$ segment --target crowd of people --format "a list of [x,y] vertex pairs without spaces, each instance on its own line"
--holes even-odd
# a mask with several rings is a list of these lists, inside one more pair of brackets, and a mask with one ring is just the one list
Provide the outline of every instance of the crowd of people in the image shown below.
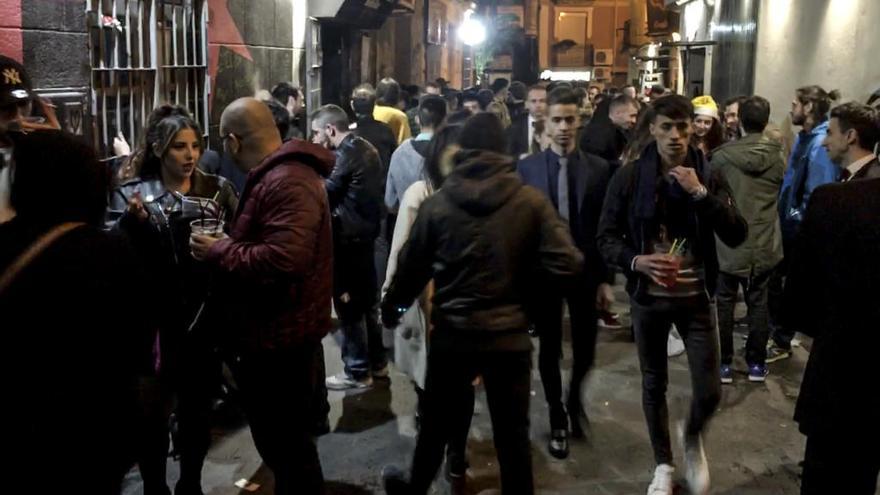
[[[388,494],[427,494],[439,470],[460,485],[468,468],[467,444],[476,386],[486,389],[503,493],[533,494],[529,407],[533,344],[539,341],[538,366],[550,415],[544,445],[555,458],[568,458],[570,441],[588,436],[584,385],[594,363],[599,327],[618,327],[613,286],[617,274],[625,277],[642,380],[642,404],[656,467],[647,495],[673,494],[673,443],[666,398],[670,336],[674,333],[687,356],[693,393],[689,416],[675,431],[684,452],[684,476],[692,493],[707,494],[711,484],[702,438],[728,384],[740,375],[764,383],[772,363],[790,356],[796,332],[814,339],[794,415],[806,437],[801,493],[874,494],[880,465],[877,395],[863,389],[878,342],[876,284],[880,277],[880,113],[876,104],[834,103],[840,95],[815,85],[798,88],[792,101],[791,122],[801,128],[788,156],[766,99],[756,95],[732,98],[720,107],[709,94],[689,99],[658,86],[641,96],[632,85],[619,90],[563,81],[531,85],[496,78],[488,88],[455,91],[442,79],[419,88],[387,79],[353,88],[349,105],[326,104],[305,117],[300,90],[284,82],[259,97],[241,97],[223,109],[219,127],[222,155],[206,149],[202,129],[185,108],[164,103],[152,111],[139,144],[117,139],[115,160],[99,162],[92,147],[59,130],[51,105],[33,92],[24,66],[2,56],[0,96],[0,312],[14,351],[4,363],[12,391],[14,470],[56,494],[87,474],[93,493],[118,494],[124,474],[137,463],[146,495],[170,494],[165,471],[170,437],[181,465],[175,495],[202,494],[201,473],[210,443],[212,406],[227,390],[222,368],[230,369],[256,448],[275,478],[275,493],[324,493],[324,481],[315,438],[329,431],[327,390],[365,389],[389,378],[390,365],[411,380],[417,397],[418,438],[409,470],[387,465],[381,473]],[[735,372],[734,310],[741,288],[748,310],[744,373]],[[343,372],[326,377],[322,339],[332,331],[340,347]],[[572,372],[567,388],[560,369],[566,306],[571,328]]]

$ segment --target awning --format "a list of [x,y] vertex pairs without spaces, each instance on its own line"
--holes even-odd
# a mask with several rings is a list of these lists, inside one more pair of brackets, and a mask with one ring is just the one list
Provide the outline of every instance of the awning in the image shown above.
[[318,2],[309,2],[309,15],[322,21],[331,21],[351,25],[363,29],[380,29],[395,7],[397,0],[322,0]]

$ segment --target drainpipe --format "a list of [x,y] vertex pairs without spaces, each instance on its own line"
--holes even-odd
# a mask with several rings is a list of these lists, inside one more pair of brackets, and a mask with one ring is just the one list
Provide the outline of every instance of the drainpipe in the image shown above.
[[422,35],[422,45],[424,57],[424,72],[423,81],[428,81],[429,67],[428,35],[428,30],[430,27],[430,11],[429,0],[424,0],[424,4]]

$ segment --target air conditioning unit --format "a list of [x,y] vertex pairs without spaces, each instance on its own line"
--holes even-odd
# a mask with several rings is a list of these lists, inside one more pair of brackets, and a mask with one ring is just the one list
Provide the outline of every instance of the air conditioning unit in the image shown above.
[[612,73],[610,67],[595,67],[593,70],[593,79],[601,81],[607,81],[612,79]]
[[613,65],[613,49],[595,49],[593,53],[593,65],[598,66],[609,66]]

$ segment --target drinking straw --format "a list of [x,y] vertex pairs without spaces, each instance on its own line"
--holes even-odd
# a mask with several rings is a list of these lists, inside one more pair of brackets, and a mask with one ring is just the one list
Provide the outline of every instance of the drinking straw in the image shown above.
[[678,243],[678,239],[674,239],[674,240],[667,254],[670,255],[672,255],[675,251]]
[[687,238],[683,238],[681,243],[678,244],[677,250],[675,254],[680,256],[683,252],[684,246],[687,240]]

